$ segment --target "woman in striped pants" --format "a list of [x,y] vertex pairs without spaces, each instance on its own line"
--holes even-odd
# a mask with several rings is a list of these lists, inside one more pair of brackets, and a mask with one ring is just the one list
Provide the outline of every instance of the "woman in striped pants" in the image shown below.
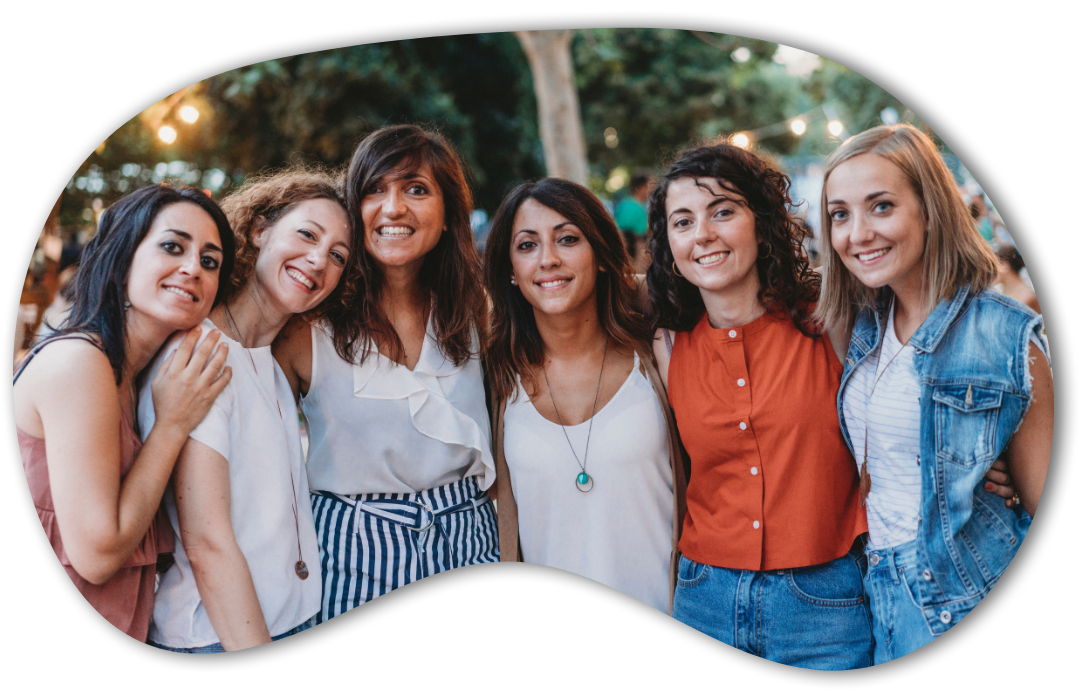
[[321,316],[291,323],[275,345],[275,354],[299,398],[311,433],[307,466],[324,578],[322,620],[328,619],[408,583],[456,567],[499,560],[495,512],[487,494],[495,473],[478,351],[487,308],[480,285],[480,267],[469,224],[472,202],[459,157],[440,135],[407,125],[382,128],[365,138],[354,153],[346,184],[349,207],[359,238],[356,254],[361,274],[357,289],[347,291],[342,302]]

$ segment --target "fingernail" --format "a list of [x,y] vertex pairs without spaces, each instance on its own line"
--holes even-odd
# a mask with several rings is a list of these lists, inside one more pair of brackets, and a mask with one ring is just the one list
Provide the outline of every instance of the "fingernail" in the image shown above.
[[987,481],[984,486],[985,490],[989,491],[993,491],[993,486],[991,482]]

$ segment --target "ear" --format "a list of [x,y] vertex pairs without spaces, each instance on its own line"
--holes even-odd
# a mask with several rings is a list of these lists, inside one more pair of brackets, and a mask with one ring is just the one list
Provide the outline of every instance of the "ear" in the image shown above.
[[263,239],[266,232],[270,228],[269,221],[260,214],[255,220],[252,227],[252,232],[249,241],[252,246],[256,249],[261,249]]

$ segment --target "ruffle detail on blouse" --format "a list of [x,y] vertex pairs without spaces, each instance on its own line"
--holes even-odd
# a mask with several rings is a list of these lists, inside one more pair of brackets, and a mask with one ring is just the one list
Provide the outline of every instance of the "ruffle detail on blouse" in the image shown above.
[[[417,364],[412,372],[371,349],[366,363],[353,364],[354,396],[360,398],[390,400],[408,399],[409,412],[414,427],[420,434],[447,444],[460,445],[479,452],[485,471],[480,488],[488,489],[494,480],[495,468],[489,439],[480,425],[471,417],[454,406],[445,396],[439,381],[461,373],[476,374],[475,380],[479,385],[483,383],[478,362],[471,360],[460,366],[456,366],[440,352],[432,337],[430,323]],[[461,377],[450,381],[465,380]]]

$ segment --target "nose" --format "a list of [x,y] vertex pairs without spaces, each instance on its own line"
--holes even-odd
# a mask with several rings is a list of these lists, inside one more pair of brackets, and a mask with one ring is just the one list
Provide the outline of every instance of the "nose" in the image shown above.
[[860,216],[856,214],[852,214],[852,219],[850,223],[848,235],[851,243],[857,245],[862,245],[871,241],[875,235],[871,222],[865,217]]
[[546,269],[550,269],[558,266],[561,262],[558,253],[558,246],[552,243],[546,242],[541,242],[541,268]]
[[202,270],[201,259],[201,254],[196,250],[190,250],[188,255],[185,256],[180,268],[180,273],[193,277],[198,277]]
[[716,225],[706,219],[697,225],[693,233],[695,243],[703,244],[713,241],[717,236]]
[[383,209],[385,214],[390,217],[401,217],[405,212],[405,199],[402,192],[396,187],[391,187],[388,191],[383,205]]

